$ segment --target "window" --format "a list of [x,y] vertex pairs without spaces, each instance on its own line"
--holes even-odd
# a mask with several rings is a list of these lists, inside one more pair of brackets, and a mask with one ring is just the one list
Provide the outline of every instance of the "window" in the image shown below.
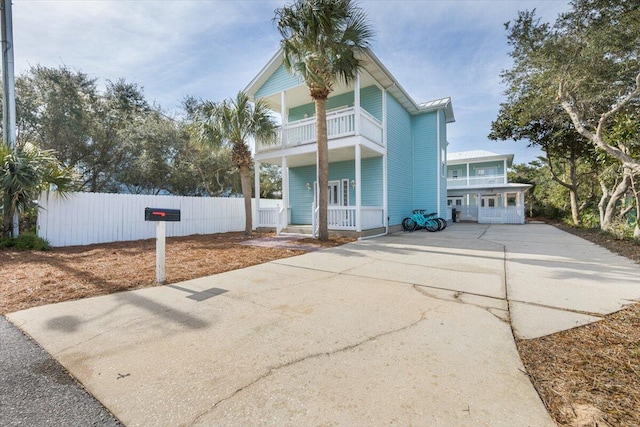
[[342,206],[349,206],[349,180],[347,179],[343,179],[342,182]]

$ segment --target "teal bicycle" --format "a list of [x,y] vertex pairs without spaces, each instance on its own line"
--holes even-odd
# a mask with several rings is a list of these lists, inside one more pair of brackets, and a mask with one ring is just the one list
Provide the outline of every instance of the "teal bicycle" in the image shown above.
[[431,232],[439,231],[445,229],[448,223],[442,218],[437,217],[437,213],[426,213],[425,210],[414,210],[412,215],[402,221],[403,231],[413,231],[422,229]]

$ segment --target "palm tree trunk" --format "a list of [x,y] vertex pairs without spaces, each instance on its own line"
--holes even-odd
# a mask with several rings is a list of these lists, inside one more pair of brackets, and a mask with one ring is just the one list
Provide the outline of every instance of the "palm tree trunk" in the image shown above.
[[245,213],[245,229],[244,233],[245,237],[251,237],[252,233],[252,207],[251,205],[252,193],[250,175],[250,169],[245,165],[239,167],[240,176],[241,180],[241,184],[244,201]]
[[329,170],[328,153],[328,142],[326,118],[326,98],[315,99],[315,105],[317,122],[316,126],[318,161],[318,174],[319,216],[319,223],[318,238],[322,241],[327,241],[329,237],[328,230],[328,174]]

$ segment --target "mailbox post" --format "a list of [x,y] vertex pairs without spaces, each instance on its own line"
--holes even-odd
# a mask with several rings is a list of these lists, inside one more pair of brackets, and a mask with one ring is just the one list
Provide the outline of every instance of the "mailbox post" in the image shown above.
[[145,221],[156,221],[156,273],[157,283],[163,284],[166,279],[165,267],[166,227],[166,222],[180,222],[180,209],[145,208]]

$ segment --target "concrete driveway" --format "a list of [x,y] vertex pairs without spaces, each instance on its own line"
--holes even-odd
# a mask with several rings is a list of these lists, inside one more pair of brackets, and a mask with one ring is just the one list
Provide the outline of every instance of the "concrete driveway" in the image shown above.
[[11,314],[7,317],[41,344],[127,426],[168,425],[330,425],[537,426],[554,425],[525,373],[515,347],[510,318],[519,337],[534,337],[591,321],[640,297],[639,267],[594,245],[546,225],[504,226],[455,224],[440,233],[403,233],[364,241],[205,278],[171,285],[40,307]]

